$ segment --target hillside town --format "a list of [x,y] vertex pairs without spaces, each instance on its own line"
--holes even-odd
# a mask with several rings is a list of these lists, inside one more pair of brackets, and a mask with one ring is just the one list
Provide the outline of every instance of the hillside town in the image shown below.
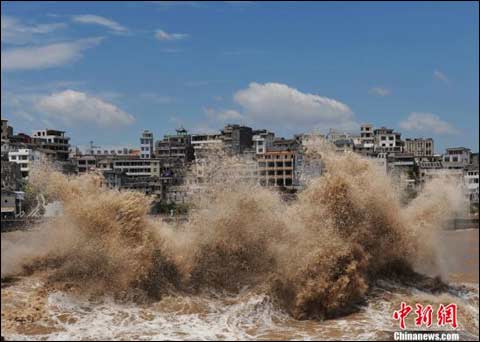
[[[160,208],[169,208],[168,213],[173,214],[173,209],[188,203],[188,195],[185,184],[187,172],[193,165],[198,183],[202,181],[202,172],[208,150],[220,146],[230,155],[241,156],[248,161],[249,175],[260,185],[274,188],[287,193],[294,193],[305,187],[305,174],[322,174],[322,164],[307,164],[304,159],[304,142],[311,134],[298,134],[291,138],[283,138],[266,129],[257,129],[236,124],[229,124],[216,133],[200,134],[190,134],[185,128],[178,128],[175,134],[169,134],[157,140],[149,129],[140,134],[138,148],[120,147],[107,149],[94,145],[93,141],[83,150],[71,144],[67,132],[55,129],[46,129],[35,131],[30,135],[22,132],[16,133],[6,119],[2,119],[1,148],[1,163],[2,219],[12,219],[24,217],[26,213],[24,209],[25,188],[33,162],[46,158],[67,174],[82,174],[95,171],[103,174],[106,185],[113,188],[140,191],[153,197]],[[470,205],[470,212],[478,213],[479,195],[479,165],[478,154],[465,147],[449,147],[441,154],[436,154],[433,138],[403,138],[401,133],[386,127],[375,127],[371,124],[362,124],[357,135],[332,129],[325,135],[315,134],[333,144],[337,153],[354,152],[373,160],[398,184],[400,189],[413,194],[430,179],[446,175],[456,178],[463,186],[466,199]]]

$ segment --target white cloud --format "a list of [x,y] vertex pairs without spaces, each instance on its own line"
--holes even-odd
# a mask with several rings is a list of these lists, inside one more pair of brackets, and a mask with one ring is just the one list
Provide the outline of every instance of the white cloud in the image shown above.
[[371,94],[383,97],[388,96],[392,93],[391,92],[389,89],[382,87],[374,87],[370,89],[369,92]]
[[346,104],[330,98],[314,94],[304,93],[287,85],[278,83],[269,83],[261,84],[253,82],[249,84],[248,88],[237,91],[234,96],[234,101],[242,107],[242,116],[246,117],[251,123],[288,128],[301,128],[305,129],[322,128],[335,128],[349,130],[356,128],[357,124],[354,120],[353,112]]
[[35,105],[36,109],[45,113],[49,117],[56,120],[62,120],[65,124],[72,125],[76,123],[87,123],[99,125],[103,127],[107,127],[122,126],[132,124],[135,119],[133,116],[123,111],[114,105],[96,97],[88,95],[85,93],[68,89],[62,92],[52,94],[48,96],[44,97],[37,101]]
[[28,43],[32,41],[39,35],[44,35],[63,28],[68,26],[64,23],[35,24],[30,24],[30,25],[23,23],[14,17],[6,16],[1,16],[1,39],[3,43],[14,44],[23,44]]
[[447,84],[449,84],[449,79],[442,71],[438,70],[434,70],[433,74],[434,78],[435,78]]
[[214,119],[223,122],[237,123],[245,119],[238,111],[230,109],[222,110],[217,110],[210,108],[205,108],[204,111],[210,119]]
[[97,37],[68,42],[57,43],[46,45],[8,49],[1,52],[1,67],[2,71],[24,70],[42,69],[61,66],[79,60],[82,56],[82,52],[87,49],[98,45],[104,39],[101,37]]
[[168,33],[162,30],[156,30],[155,33],[155,38],[161,41],[168,41],[181,40],[189,37],[189,35],[184,33]]
[[93,24],[102,26],[106,27],[115,32],[120,33],[124,33],[129,32],[127,28],[112,20],[101,16],[89,14],[85,14],[87,15],[78,15],[73,17],[72,20],[75,22],[85,24]]
[[434,114],[430,113],[424,113],[412,112],[405,121],[400,122],[399,126],[403,129],[411,131],[419,131],[432,133],[439,134],[457,134],[458,130],[454,126],[447,122],[440,119],[440,117]]

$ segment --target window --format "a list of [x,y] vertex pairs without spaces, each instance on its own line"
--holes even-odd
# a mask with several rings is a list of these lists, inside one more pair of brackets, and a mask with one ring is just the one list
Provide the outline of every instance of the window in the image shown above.
[[274,167],[274,162],[269,162],[268,165],[268,167]]
[[394,137],[393,136],[389,136],[389,140],[394,140]]
[[282,167],[283,166],[283,162],[277,162],[276,165],[278,167]]
[[386,140],[386,136],[381,136],[381,140]]

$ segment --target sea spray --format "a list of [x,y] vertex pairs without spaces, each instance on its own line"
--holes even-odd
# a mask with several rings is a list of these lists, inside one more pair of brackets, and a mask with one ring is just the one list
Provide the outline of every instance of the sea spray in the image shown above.
[[389,178],[370,161],[352,153],[337,154],[322,141],[313,139],[305,143],[305,158],[320,158],[325,169],[324,175],[307,181],[308,186],[293,202],[285,203],[278,192],[257,185],[249,173],[249,161],[242,158],[229,156],[222,150],[213,150],[202,162],[202,183],[196,182],[197,172],[192,173],[187,182],[194,206],[186,222],[173,226],[148,216],[151,200],[138,192],[111,190],[103,186],[101,175],[66,176],[46,166],[35,168],[30,178],[31,183],[53,200],[63,201],[63,214],[31,232],[26,232],[18,244],[2,245],[2,277],[23,272],[45,271],[49,286],[56,286],[97,295],[112,294],[117,298],[156,300],[166,293],[218,291],[238,292],[243,287],[258,288],[260,292],[268,291],[279,305],[296,318],[327,318],[346,313],[364,299],[370,285],[378,279],[402,272],[409,274],[418,259],[435,256],[433,248],[426,238],[432,230],[439,229],[456,209],[458,188],[449,185],[433,191],[431,186],[407,207],[401,205]]

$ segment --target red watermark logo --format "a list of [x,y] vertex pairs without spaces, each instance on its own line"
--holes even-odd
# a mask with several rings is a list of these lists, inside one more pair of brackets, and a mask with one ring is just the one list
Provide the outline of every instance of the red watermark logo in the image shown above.
[[[457,328],[457,305],[453,303],[446,305],[440,304],[436,312],[437,324],[438,327],[444,327],[448,325],[455,329]],[[421,326],[429,327],[432,325],[433,315],[433,309],[432,305],[426,305],[425,307],[421,304],[417,303],[415,304],[416,310],[413,312],[416,314],[415,323],[416,327],[423,327]],[[404,302],[402,302],[399,310],[393,312],[393,319],[399,321],[399,325],[402,330],[405,330],[405,318],[412,312],[413,308]]]

